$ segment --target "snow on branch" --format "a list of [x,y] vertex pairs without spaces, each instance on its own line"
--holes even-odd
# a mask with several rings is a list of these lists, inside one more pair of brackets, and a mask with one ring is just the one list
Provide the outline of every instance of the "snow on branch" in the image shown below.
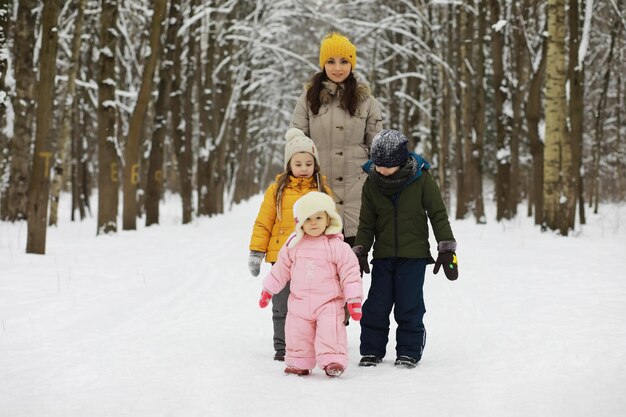
[[425,115],[428,120],[432,120],[432,118],[428,109],[424,107],[424,105],[414,98],[414,97],[402,92],[398,91],[397,90],[394,94],[396,97],[405,99],[413,104]]
[[[304,58],[299,54],[279,46],[270,44],[257,42],[255,45],[261,48],[272,50],[291,57],[309,66],[315,70],[315,71],[319,71],[319,67],[308,60]],[[248,37],[234,35],[228,35],[227,38],[229,39],[238,40],[246,42],[251,42],[254,40]]]
[[378,81],[378,83],[383,84],[387,84],[394,81],[401,79],[408,78],[417,78],[423,81],[425,81],[428,79],[423,74],[415,72],[406,72],[408,73],[403,73],[392,76]]
[[213,13],[229,14],[234,6],[237,2],[237,0],[231,0],[220,7],[213,7],[205,5],[199,12],[185,20],[179,29],[176,35],[178,37],[182,36],[192,26],[197,22],[207,16]]
[[496,32],[499,32],[507,25],[508,21],[503,19],[500,19],[496,24],[492,25],[492,29]]

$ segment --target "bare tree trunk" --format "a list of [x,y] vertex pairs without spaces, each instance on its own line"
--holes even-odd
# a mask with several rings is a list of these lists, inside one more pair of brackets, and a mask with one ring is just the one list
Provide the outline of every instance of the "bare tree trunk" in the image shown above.
[[170,96],[172,84],[172,67],[176,52],[176,34],[181,24],[180,5],[180,0],[173,0],[170,6],[168,20],[169,24],[167,30],[165,45],[165,58],[161,65],[158,100],[156,106],[155,129],[153,133],[146,191],[146,226],[159,223],[159,204],[161,197],[163,185],[163,145],[167,129],[167,125],[170,102]]
[[199,108],[201,132],[198,146],[197,163],[197,211],[198,215],[209,215],[210,201],[213,196],[209,191],[211,174],[209,162],[210,155],[213,151],[213,142],[211,120],[213,89],[213,71],[216,65],[219,43],[217,37],[216,22],[214,18],[206,29],[208,33],[208,46],[207,46],[205,62],[202,70],[206,78],[197,80],[198,91],[200,99]]
[[[233,203],[239,203],[251,195],[255,177],[254,179],[249,146],[250,139],[247,130],[249,115],[247,104],[239,104],[239,109],[237,113],[237,121],[238,119],[237,132],[241,140],[238,153],[239,157],[236,164],[237,170],[235,180],[235,190],[233,196]],[[242,88],[244,92],[241,97],[240,103],[245,103],[250,99],[251,93],[246,87],[249,83],[251,78],[250,70],[246,72],[246,80]]]
[[10,90],[5,83],[6,75],[9,65],[9,52],[7,40],[9,31],[9,19],[12,9],[12,1],[6,0],[1,0],[0,3],[0,151],[0,219],[4,219],[8,214],[8,200],[6,194],[8,187],[8,168],[10,163],[8,150],[9,144],[9,139],[5,134],[7,119],[7,109],[10,102],[9,96]]
[[[438,173],[439,187],[443,190],[444,200],[449,207],[451,197],[450,194],[450,180],[448,175],[449,155],[449,142],[452,136],[453,124],[451,111],[452,107],[452,81],[446,68],[441,66],[443,94],[442,101],[442,110],[441,139],[439,156]],[[453,56],[452,36],[454,23],[453,18],[453,6],[448,6],[447,43],[447,62],[452,62]]]
[[622,135],[621,131],[623,106],[622,97],[622,77],[620,71],[617,74],[617,85],[616,110],[617,114],[616,117],[617,121],[616,144],[617,153],[616,162],[617,175],[616,175],[618,195],[619,201],[624,201],[626,194],[623,177],[624,173],[623,167],[625,162],[624,157],[624,152],[622,152]]
[[[430,97],[430,152],[431,159],[436,165],[441,165],[439,147],[438,142],[441,135],[441,126],[446,122],[445,118],[441,123],[438,116],[439,112],[438,106],[443,106],[442,101],[442,85],[439,83],[440,79],[440,64],[435,62],[429,61],[430,69],[430,86],[428,86]],[[435,50],[435,39],[433,31],[431,27],[424,26],[428,38],[427,43],[430,50]],[[433,22],[433,5],[428,3],[428,17],[429,21]],[[435,171],[434,175],[435,179],[439,180],[439,176]],[[445,193],[444,189],[441,193]]]
[[484,207],[483,190],[483,174],[482,163],[484,155],[484,145],[486,112],[486,100],[484,84],[485,82],[485,59],[483,47],[487,24],[484,2],[479,0],[478,3],[478,38],[476,43],[476,96],[474,108],[474,128],[476,136],[476,140],[473,144],[469,160],[473,179],[474,211],[475,219],[478,224],[485,224],[486,220]]
[[71,131],[71,157],[72,161],[71,166],[71,179],[72,201],[71,220],[75,221],[75,211],[78,209],[81,220],[85,218],[85,207],[81,197],[82,191],[79,186],[79,182],[81,177],[82,157],[84,151],[82,145],[83,143],[81,133],[78,129],[85,129],[79,121],[80,117],[80,108],[79,106],[82,101],[77,97],[73,103],[72,118],[74,127]]
[[595,137],[592,149],[592,155],[593,159],[591,176],[592,182],[590,205],[593,203],[594,214],[598,214],[599,198],[600,164],[600,158],[604,133],[604,125],[606,102],[607,104],[608,89],[610,82],[611,70],[614,53],[614,47],[620,22],[619,21],[620,16],[614,16],[612,24],[611,37],[608,56],[605,65],[606,70],[603,77],[603,85],[600,97],[598,101],[596,116],[595,133]]
[[522,140],[524,136],[524,118],[522,111],[526,93],[526,88],[528,81],[528,60],[529,56],[523,26],[527,18],[527,1],[523,1],[520,5],[517,1],[512,3],[514,18],[514,28],[512,31],[512,55],[514,55],[515,81],[511,86],[512,94],[512,111],[513,115],[512,119],[510,149],[511,147],[510,168],[510,181],[508,201],[508,210],[512,217],[517,216],[517,207],[521,199],[521,182],[523,178],[520,171],[520,148]]
[[27,218],[30,168],[29,164],[33,134],[33,126],[35,110],[34,89],[36,82],[33,61],[33,56],[36,26],[33,22],[34,11],[40,3],[36,0],[22,0],[18,2],[17,20],[15,24],[15,40],[14,45],[16,90],[14,102],[15,119],[14,126],[14,134],[10,144],[11,166],[8,193],[8,208],[6,220],[14,221]]
[[[71,129],[72,143],[72,158],[71,162],[72,178],[72,205],[71,220],[75,221],[75,211],[79,210],[80,220],[84,220],[88,211],[91,216],[90,198],[91,192],[91,178],[90,163],[91,155],[88,155],[84,145],[89,142],[94,142],[97,148],[98,144],[97,137],[99,129],[92,129],[92,126],[97,126],[98,113],[97,102],[93,103],[88,89],[82,88],[73,101],[72,122],[73,128]],[[84,79],[94,79],[94,64],[91,59],[94,50],[98,45],[90,43],[85,54],[80,55],[79,67],[85,70]],[[94,35],[97,28],[94,18],[90,18],[89,23],[85,28]]]
[[[6,111],[8,100],[9,91],[5,83],[6,74],[9,66],[9,52],[7,40],[8,36],[9,18],[12,8],[12,2],[8,0],[1,0],[0,3],[0,115],[2,115],[2,119],[0,122],[4,124],[4,120],[6,116]],[[0,125],[0,135],[2,135],[2,131],[3,125]]]
[[[398,130],[401,129],[400,122],[400,108],[399,101],[395,96],[395,92],[401,88],[400,81],[396,80],[387,83],[385,87],[389,100],[388,104],[389,110],[389,124],[390,128]],[[390,59],[384,64],[388,74],[397,74],[399,71],[397,59]],[[390,32],[385,33],[387,41],[393,44],[401,44],[395,32],[388,31]]]
[[154,74],[161,48],[160,35],[163,22],[166,12],[166,0],[153,0],[154,5],[150,33],[150,54],[145,63],[140,88],[134,110],[130,120],[128,138],[125,150],[125,157],[123,189],[123,230],[136,230],[137,206],[137,185],[139,181],[139,152],[142,130],[152,90]]
[[[212,130],[211,135],[215,146],[209,157],[209,167],[210,177],[208,185],[208,190],[211,194],[210,204],[207,211],[210,215],[224,213],[224,200],[225,186],[227,175],[226,168],[230,137],[231,134],[227,128],[228,119],[227,114],[234,93],[233,80],[232,81],[230,71],[224,70],[222,74],[216,74],[216,84],[214,85],[211,112],[211,126]],[[219,62],[233,53],[233,43],[229,41],[219,50],[222,56],[216,61]],[[222,24],[225,25],[231,24],[232,12],[223,20]]]
[[[174,62],[171,101],[171,106],[174,150],[178,167],[182,205],[182,223],[186,224],[192,221],[192,187],[191,138],[186,138],[184,133],[183,112],[183,91],[184,87],[183,83],[182,64],[180,54],[176,54]],[[180,52],[181,44],[181,36],[176,37],[176,50]]]
[[[415,149],[422,136],[419,129],[420,123],[420,110],[409,100],[405,100],[405,105],[403,122],[404,126],[402,131],[406,133],[408,138],[409,138],[411,149]],[[407,84],[406,89],[408,95],[418,102],[421,101],[421,80],[417,77],[410,77],[406,82]],[[407,72],[412,73],[418,73],[420,70],[420,65],[416,57],[412,56],[409,59]]]
[[78,0],[76,5],[77,9],[77,15],[75,21],[75,29],[71,44],[71,54],[68,76],[67,88],[62,103],[63,108],[61,117],[62,123],[61,131],[59,136],[57,152],[55,160],[54,174],[51,187],[51,203],[50,210],[49,225],[57,225],[57,216],[59,196],[65,180],[65,177],[69,171],[69,159],[71,152],[71,130],[72,112],[75,93],[75,84],[79,66],[79,58],[81,43],[83,15],[84,13],[84,0]]
[[465,69],[463,41],[463,37],[465,25],[465,11],[463,5],[457,5],[454,9],[454,13],[456,24],[454,38],[450,40],[454,46],[456,52],[453,66],[456,72],[455,88],[456,92],[454,99],[455,104],[454,108],[455,132],[455,161],[456,193],[457,197],[455,219],[461,219],[465,218],[467,211],[468,191],[465,186],[465,162],[463,142],[465,129],[463,117],[463,90],[462,86],[463,76],[463,67]]
[[224,97],[229,91],[229,87],[221,84],[220,75],[214,73],[215,68],[227,55],[227,51],[223,48],[216,47],[220,42],[219,37],[224,25],[223,18],[213,22],[213,30],[210,31],[209,46],[205,68],[205,74],[214,74],[210,77],[206,77],[206,85],[205,90],[211,92],[210,96],[205,99],[210,104],[207,114],[203,117],[207,122],[204,130],[208,140],[203,140],[200,151],[205,155],[199,155],[198,178],[198,215],[208,215],[221,212],[219,208],[223,201],[223,194],[219,194],[215,188],[217,182],[214,176],[219,177],[219,183],[224,183],[223,173],[218,171],[218,153],[222,154],[224,144],[218,149],[218,138],[222,119],[226,110]]
[[102,0],[100,38],[100,73],[98,95],[99,106],[98,111],[98,164],[99,168],[98,179],[98,226],[97,233],[117,232],[117,222],[119,191],[118,145],[117,141],[116,124],[117,119],[115,90],[116,86],[115,65],[115,54],[117,38],[116,22],[117,18],[117,0]]
[[545,106],[546,118],[544,158],[544,226],[552,230],[560,230],[563,235],[567,235],[567,230],[563,230],[560,216],[564,214],[562,210],[561,202],[563,187],[562,176],[569,174],[564,170],[563,159],[564,153],[569,151],[563,147],[567,133],[565,127],[567,108],[565,85],[566,70],[565,65],[565,7],[564,0],[548,0],[548,25],[549,37],[547,47],[547,59],[545,91],[546,102]]
[[566,204],[567,223],[572,230],[575,226],[576,203],[579,198],[580,200],[582,179],[581,173],[582,159],[583,130],[584,112],[584,78],[583,67],[579,65],[579,52],[580,38],[579,29],[580,25],[579,10],[579,4],[578,0],[569,0],[569,14],[568,18],[569,30],[569,51],[568,74],[570,96],[569,111],[569,120],[572,161],[571,168],[571,174],[566,177],[573,195],[568,197]]
[[544,37],[541,53],[541,60],[537,69],[533,70],[530,83],[526,107],[526,116],[528,129],[530,150],[533,159],[531,199],[534,206],[534,221],[537,226],[543,223],[543,182],[544,156],[544,146],[543,142],[540,138],[539,127],[541,116],[541,88],[543,81],[546,66],[547,44],[547,37]]
[[[475,103],[473,79],[476,75],[472,73],[473,67],[472,46],[474,41],[473,36],[474,29],[473,24],[473,10],[469,10],[462,6],[459,15],[461,22],[460,28],[461,32],[460,45],[460,58],[459,67],[462,86],[460,90],[461,95],[459,98],[461,104],[460,108],[462,124],[462,141],[463,162],[459,185],[464,191],[461,193],[457,193],[462,200],[462,213],[457,212],[457,219],[461,213],[462,217],[466,217],[471,207],[473,212],[474,194],[473,196],[475,178],[473,176],[473,172],[470,167],[471,165],[474,130],[474,103]],[[461,148],[457,148],[457,153],[461,153]],[[469,6],[473,6],[473,2],[469,2]]]
[[493,67],[493,80],[494,86],[496,127],[497,156],[496,192],[497,206],[497,211],[496,218],[498,221],[511,218],[508,201],[510,180],[510,144],[506,137],[505,124],[504,106],[506,99],[506,93],[504,89],[504,72],[503,55],[504,39],[503,28],[498,27],[501,18],[499,0],[491,0],[490,4],[491,22],[492,26],[491,43]]
[[45,254],[50,176],[50,166],[52,154],[51,132],[54,102],[54,93],[56,69],[56,56],[58,41],[58,18],[62,2],[61,0],[50,0],[45,2],[42,14],[42,40],[39,63],[39,81],[37,85],[37,97],[36,128],[33,169],[30,180],[28,200],[28,232],[26,253]]

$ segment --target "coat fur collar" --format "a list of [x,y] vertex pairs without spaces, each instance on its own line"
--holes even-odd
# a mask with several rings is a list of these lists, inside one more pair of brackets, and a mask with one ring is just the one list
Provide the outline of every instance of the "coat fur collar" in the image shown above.
[[[339,84],[339,85],[329,80],[323,82],[324,87],[320,93],[320,100],[321,104],[327,104],[331,101],[334,96],[341,97],[343,93],[343,85]],[[369,87],[366,83],[357,80],[357,91],[358,103],[360,104],[366,101],[371,95],[371,91]],[[305,90],[309,89],[311,85],[310,83],[306,83]]]

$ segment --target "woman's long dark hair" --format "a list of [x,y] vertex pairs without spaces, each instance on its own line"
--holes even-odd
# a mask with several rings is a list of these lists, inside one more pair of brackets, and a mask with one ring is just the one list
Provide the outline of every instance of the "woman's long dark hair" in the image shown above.
[[[352,71],[343,83],[343,92],[340,103],[342,108],[350,114],[354,118],[358,104],[357,81]],[[307,102],[313,114],[318,115],[321,104],[320,94],[324,88],[323,82],[329,80],[324,70],[317,73],[312,77],[310,86],[307,92]]]

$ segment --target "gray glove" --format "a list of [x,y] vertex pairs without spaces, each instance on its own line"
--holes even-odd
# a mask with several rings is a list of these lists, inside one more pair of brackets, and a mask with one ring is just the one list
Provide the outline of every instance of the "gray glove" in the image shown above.
[[248,262],[248,266],[251,273],[254,277],[259,276],[261,263],[265,255],[265,253],[257,251],[250,251]]

